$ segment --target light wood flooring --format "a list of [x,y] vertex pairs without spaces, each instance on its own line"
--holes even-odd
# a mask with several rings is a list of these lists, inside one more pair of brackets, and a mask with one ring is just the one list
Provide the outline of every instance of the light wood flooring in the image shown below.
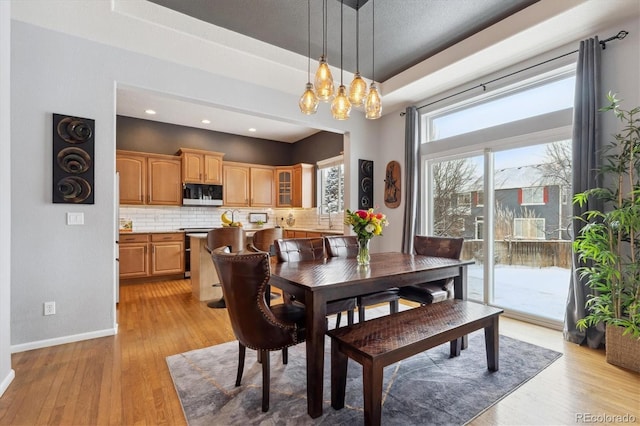
[[[17,376],[0,400],[0,425],[182,425],[186,423],[165,362],[165,356],[234,340],[225,309],[211,309],[192,298],[188,279],[155,283],[122,286],[120,294],[118,335],[14,354],[11,362]],[[500,333],[562,352],[564,356],[473,421],[472,425],[564,425],[586,423],[586,415],[600,416],[631,415],[640,424],[640,375],[606,364],[603,351],[589,349],[564,342],[560,332],[502,318]],[[325,410],[331,409],[327,402]]]

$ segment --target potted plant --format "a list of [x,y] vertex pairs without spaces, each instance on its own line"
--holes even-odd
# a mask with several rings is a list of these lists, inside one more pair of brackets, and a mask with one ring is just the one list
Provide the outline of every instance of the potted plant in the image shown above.
[[606,324],[606,354],[607,362],[640,372],[640,116],[640,106],[630,110],[621,109],[615,94],[608,93],[609,105],[602,111],[612,111],[622,124],[622,129],[602,151],[602,165],[599,171],[603,179],[603,187],[591,189],[575,195],[573,202],[583,207],[590,197],[602,201],[602,210],[590,210],[581,215],[580,219],[585,223],[573,243],[573,248],[583,266],[578,269],[580,276],[586,278],[588,284],[594,291],[586,303],[589,314],[577,324],[581,329],[601,323]]

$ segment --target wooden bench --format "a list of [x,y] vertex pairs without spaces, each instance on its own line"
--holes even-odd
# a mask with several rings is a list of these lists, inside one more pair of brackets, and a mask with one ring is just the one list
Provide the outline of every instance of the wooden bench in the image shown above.
[[333,409],[342,409],[344,405],[348,357],[363,365],[364,403],[365,425],[380,425],[381,421],[383,372],[384,367],[450,341],[451,357],[458,356],[460,352],[462,337],[471,332],[484,328],[488,370],[498,371],[499,346],[498,319],[503,310],[472,302],[453,299],[404,311],[350,326],[332,330],[327,333],[332,338],[331,351],[331,396]]

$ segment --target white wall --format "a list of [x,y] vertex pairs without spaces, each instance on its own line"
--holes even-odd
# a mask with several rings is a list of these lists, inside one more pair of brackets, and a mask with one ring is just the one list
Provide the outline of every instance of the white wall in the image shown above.
[[[11,246],[13,279],[12,290],[11,342],[13,352],[115,333],[116,325],[113,285],[115,278],[113,255],[115,225],[114,210],[115,130],[115,85],[121,83],[243,110],[259,109],[295,122],[300,116],[295,96],[238,81],[131,52],[55,32],[14,20],[12,30],[12,92],[21,94],[12,98],[12,215],[21,219],[13,221]],[[51,204],[52,158],[52,112],[95,119],[95,205]],[[346,122],[336,122],[325,107],[314,118],[322,127],[340,132],[349,132],[350,148],[357,168],[357,158],[369,158],[369,154],[377,152],[375,135],[359,112]],[[85,226],[66,226],[65,214],[71,211],[85,212]],[[57,314],[53,316],[42,316],[44,301],[56,301]],[[251,92],[251,97],[237,95]],[[351,184],[347,192],[354,192]]]
[[10,174],[10,73],[10,2],[0,2],[0,148],[5,155],[0,156],[0,395],[2,395],[13,379],[15,374],[11,367],[10,334],[10,291],[11,285],[10,252],[11,219]]

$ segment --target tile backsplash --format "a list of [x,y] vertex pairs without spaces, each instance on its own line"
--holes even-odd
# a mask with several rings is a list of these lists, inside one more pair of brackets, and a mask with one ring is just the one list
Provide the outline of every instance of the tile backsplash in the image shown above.
[[[221,215],[226,211],[232,212],[236,221],[242,222],[244,227],[250,229],[256,225],[248,222],[249,213],[268,213],[268,220],[267,226],[273,226],[277,224],[285,227],[329,229],[329,221],[326,215],[319,218],[316,208],[300,209],[301,208],[287,209],[246,208],[234,209],[219,207],[137,206],[121,206],[119,215],[121,219],[131,220],[133,232],[171,231],[186,228],[212,228],[222,226]],[[342,214],[333,214],[331,220],[334,229],[342,229]]]

